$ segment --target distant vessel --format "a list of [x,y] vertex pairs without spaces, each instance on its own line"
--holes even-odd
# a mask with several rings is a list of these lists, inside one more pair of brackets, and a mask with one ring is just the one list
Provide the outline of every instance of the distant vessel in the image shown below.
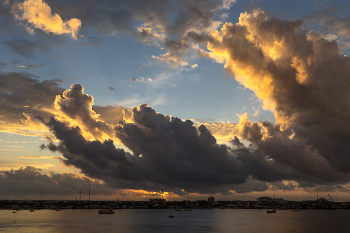
[[114,214],[115,212],[114,213],[113,209],[102,209],[97,212],[100,214]]
[[175,211],[182,211],[180,209],[176,209]]
[[169,218],[174,218],[176,216],[170,215],[169,214]]
[[[269,208],[266,212],[269,213],[276,213],[276,207],[275,209],[271,209],[271,204],[273,203],[270,203]],[[277,200],[275,198],[275,190],[274,193],[274,197],[272,201],[273,201]]]
[[297,197],[297,201],[293,210],[291,211],[301,211],[298,207],[298,199]]
[[183,211],[193,211],[190,209],[186,209]]
[[34,212],[34,210],[33,209],[29,209],[29,212]]
[[18,213],[15,211],[11,212],[14,213]]
[[276,209],[271,209],[269,210],[265,211],[268,213],[276,213]]

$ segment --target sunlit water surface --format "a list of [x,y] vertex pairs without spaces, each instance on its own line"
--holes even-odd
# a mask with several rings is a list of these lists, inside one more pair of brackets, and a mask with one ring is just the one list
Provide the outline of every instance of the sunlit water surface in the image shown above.
[[[128,209],[118,210],[112,215],[104,215],[98,214],[97,210],[74,210],[70,209],[61,211],[47,210],[36,210],[32,212],[25,210],[14,213],[8,210],[0,210],[0,232],[42,232],[59,233],[74,232],[78,233],[83,232],[121,232],[125,233],[132,232],[197,232],[232,232],[236,233],[247,232],[292,233],[290,232],[307,233],[350,232],[350,227],[348,222],[350,219],[350,210],[306,210],[295,212],[288,210],[279,210],[274,214],[267,214],[264,210],[220,209],[195,209],[191,211],[176,211],[168,209],[160,210],[156,209],[142,210]],[[174,215],[174,218],[169,218],[169,215]]]

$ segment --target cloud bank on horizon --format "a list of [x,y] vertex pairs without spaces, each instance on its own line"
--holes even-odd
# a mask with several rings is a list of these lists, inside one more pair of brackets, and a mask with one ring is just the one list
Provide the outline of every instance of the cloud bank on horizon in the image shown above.
[[[223,23],[227,18],[225,12],[235,1],[146,1],[122,1],[117,4],[113,0],[97,6],[95,2],[68,1],[71,7],[64,1],[27,0],[21,3],[6,1],[0,12],[10,12],[2,26],[10,25],[15,20],[20,21],[30,33],[46,32],[44,36],[53,37],[66,34],[77,41],[86,39],[86,31],[90,28],[96,29],[100,34],[109,35],[121,32],[130,34],[140,42],[152,46],[164,47],[166,53],[152,57],[158,62],[168,62],[170,69],[188,65],[187,56],[192,52],[224,65],[225,70],[246,88],[251,89],[263,103],[263,107],[274,114],[275,122],[263,121],[252,122],[247,113],[240,115],[240,121],[235,124],[206,122],[199,124],[160,113],[145,103],[133,108],[94,105],[93,97],[84,93],[83,84],[73,84],[66,90],[60,86],[60,80],[50,80],[40,81],[38,77],[29,73],[0,73],[0,131],[27,135],[47,137],[48,143],[42,144],[41,149],[60,153],[62,164],[77,167],[85,176],[103,181],[107,186],[103,186],[106,193],[113,192],[108,188],[143,190],[147,192],[160,191],[180,195],[195,193],[243,193],[268,190],[273,186],[281,190],[300,190],[312,191],[319,189],[349,192],[350,172],[350,104],[350,58],[341,53],[341,49],[347,46],[350,33],[348,18],[331,17],[331,12],[322,12],[305,19],[311,21],[317,19],[321,13],[327,16],[320,32],[306,30],[302,19],[291,21],[270,17],[261,9],[242,13],[237,24]],[[0,175],[0,183],[9,187],[11,182],[22,180],[24,171],[47,184],[57,184],[55,175],[48,176],[31,167],[23,169],[7,171]],[[15,47],[12,39],[1,43],[14,49],[27,44],[21,43]],[[71,174],[56,174],[78,182]],[[175,20],[171,21],[169,12],[175,13]],[[23,188],[23,193],[32,191]],[[40,9],[41,14],[33,14]],[[135,21],[143,22],[135,26]]]

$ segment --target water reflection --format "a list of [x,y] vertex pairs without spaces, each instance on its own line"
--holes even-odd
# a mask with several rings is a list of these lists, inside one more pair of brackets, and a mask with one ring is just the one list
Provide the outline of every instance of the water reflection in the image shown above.
[[[12,211],[4,210],[0,210],[0,231],[7,232],[52,232],[56,233],[71,232],[128,232],[132,233],[139,232],[232,232],[239,233],[252,232],[287,233],[296,232],[301,233],[348,232],[347,221],[350,216],[350,211],[346,210],[326,211],[328,210],[311,210],[295,212],[288,210],[281,210],[274,214],[268,214],[263,210],[232,210],[228,209],[224,210],[216,209],[185,211],[163,210],[128,210],[116,210],[116,214],[110,215],[99,215],[96,210],[65,210],[61,211],[43,210],[37,210],[31,213],[27,210],[23,210],[14,215]],[[170,214],[175,216],[175,218],[168,218]]]

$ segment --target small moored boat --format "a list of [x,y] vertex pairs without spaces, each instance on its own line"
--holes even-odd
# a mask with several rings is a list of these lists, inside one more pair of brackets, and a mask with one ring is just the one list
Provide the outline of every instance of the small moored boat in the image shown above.
[[269,210],[265,211],[268,213],[276,213],[276,209],[271,209]]
[[115,212],[114,213],[113,209],[102,209],[97,212],[100,214],[114,214]]

